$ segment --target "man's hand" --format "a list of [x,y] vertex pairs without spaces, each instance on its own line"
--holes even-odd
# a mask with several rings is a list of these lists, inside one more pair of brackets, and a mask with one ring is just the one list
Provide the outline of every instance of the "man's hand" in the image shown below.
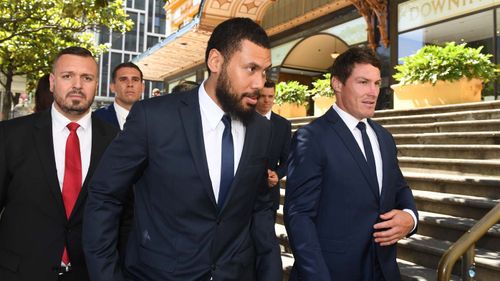
[[279,180],[278,176],[276,172],[269,169],[268,170],[268,185],[269,187],[273,187],[277,184]]
[[379,215],[382,221],[374,225],[374,229],[379,230],[374,233],[375,242],[380,243],[381,246],[386,246],[394,244],[398,241],[403,238],[413,229],[414,223],[412,216],[408,213],[401,210],[394,209],[386,213]]

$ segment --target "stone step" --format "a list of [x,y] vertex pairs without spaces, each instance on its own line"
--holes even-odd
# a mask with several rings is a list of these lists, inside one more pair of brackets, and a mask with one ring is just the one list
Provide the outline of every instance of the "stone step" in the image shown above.
[[435,158],[411,157],[398,157],[400,169],[410,168],[421,169],[425,169],[442,172],[455,172],[455,174],[475,174],[482,175],[500,176],[500,160],[487,160],[465,159]]
[[[401,259],[397,259],[398,264],[401,274],[401,281],[433,281],[437,280],[437,273],[436,269],[429,268],[407,261]],[[450,281],[459,281],[462,279],[455,275],[451,275]]]
[[[424,211],[419,210],[419,217],[418,234],[429,236],[434,238],[453,242],[457,240],[473,226],[477,223],[477,220],[466,218],[447,215],[443,214]],[[475,244],[479,247],[500,252],[500,224],[496,224]]]
[[494,200],[486,197],[470,196],[437,192],[417,190],[413,190],[413,194],[419,211],[424,211],[459,217],[461,217],[479,220],[480,219],[495,206],[500,203],[500,199]]
[[[437,269],[438,264],[440,259],[444,253],[452,244],[451,242],[437,239],[427,236],[416,234],[408,238],[398,241],[398,258],[407,261],[432,269]],[[500,252],[496,251],[490,251],[479,248],[476,248],[475,267],[476,265],[476,281],[498,281],[500,276]],[[460,262],[456,262],[453,273],[457,275],[459,274],[459,270]]]
[[487,120],[491,120],[500,119],[500,109],[487,109],[483,110],[463,111],[459,112],[439,113],[432,114],[395,116],[387,117],[376,117],[372,119],[377,122],[383,126],[389,125],[406,124],[417,124],[428,123],[443,122],[462,121]]
[[488,132],[465,132],[451,133],[453,132],[445,133],[434,133],[412,134],[394,134],[393,136],[395,140],[398,145],[409,144],[470,144],[493,145],[500,145],[500,131],[490,131]]
[[462,121],[440,122],[431,123],[411,124],[395,124],[383,126],[393,134],[429,133],[450,132],[461,132],[484,131],[496,131],[500,130],[500,119],[493,120],[470,120]]
[[481,175],[455,175],[447,173],[440,173],[430,170],[422,170],[418,172],[407,169],[403,169],[402,171],[405,178],[412,190],[418,190],[458,194],[472,196],[485,197],[495,199],[500,199],[500,177],[487,176]]
[[402,144],[397,146],[398,150],[398,156],[418,157],[441,158],[471,159],[496,159],[500,160],[500,145],[463,145],[443,144],[439,145],[429,144]]
[[375,113],[375,117],[403,116],[416,115],[427,114],[440,113],[451,112],[468,111],[475,110],[496,109],[500,108],[500,101],[490,101],[486,102],[482,101],[480,102],[457,104],[446,105],[412,109],[398,110],[391,109],[387,110],[377,110]]

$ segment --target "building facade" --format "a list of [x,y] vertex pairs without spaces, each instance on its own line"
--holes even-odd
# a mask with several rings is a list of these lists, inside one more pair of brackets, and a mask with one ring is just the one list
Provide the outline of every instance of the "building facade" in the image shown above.
[[[236,16],[247,16],[260,23],[266,30],[271,38],[273,67],[270,72],[273,79],[277,81],[297,80],[308,85],[328,70],[337,55],[351,46],[366,45],[374,48],[383,62],[381,95],[379,99],[378,109],[392,108],[392,91],[389,85],[397,83],[392,77],[395,65],[399,63],[401,58],[412,54],[426,44],[443,44],[450,41],[459,43],[464,42],[473,47],[484,46],[481,52],[493,55],[492,61],[498,64],[500,60],[500,2],[496,0],[399,0],[395,1],[351,0],[284,0],[250,1],[204,0],[196,7],[200,11],[189,23],[179,27],[174,36],[169,36],[159,44],[135,59],[136,63],[149,65],[152,71],[147,74],[153,80],[160,79],[165,82],[166,88],[184,80],[202,81],[206,76],[204,62],[201,55],[192,59],[193,53],[201,53],[200,49],[204,49],[203,40],[196,46],[189,40],[196,35],[200,39],[208,38],[211,30],[219,21]],[[498,81],[493,81],[484,86],[482,94],[484,100],[500,99],[500,87]],[[191,54],[190,64],[168,64],[158,61],[165,56],[181,56],[185,53]],[[188,1],[170,1],[170,5],[180,6]]]
[[[111,81],[112,70],[120,63],[131,61],[139,55],[165,38],[170,31],[167,27],[167,22],[166,13],[164,9],[165,0],[126,0],[124,9],[134,23],[133,29],[123,34],[104,27],[100,30],[98,38],[100,44],[109,44],[109,51],[103,54],[99,59],[100,69],[100,83],[98,92],[98,96],[101,100],[107,97],[111,99],[115,96],[109,89],[109,85]],[[163,82],[159,81],[145,80],[145,90],[143,94],[143,98],[150,98],[152,89],[156,88],[163,89]]]

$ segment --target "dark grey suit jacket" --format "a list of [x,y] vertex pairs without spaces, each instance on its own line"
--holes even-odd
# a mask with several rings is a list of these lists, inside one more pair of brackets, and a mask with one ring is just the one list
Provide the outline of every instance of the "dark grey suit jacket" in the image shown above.
[[[204,145],[197,88],[189,92],[167,95],[135,103],[129,115],[123,131],[107,150],[91,184],[85,214],[86,218],[84,228],[84,246],[91,280],[177,280],[182,281],[209,280],[211,275],[215,281],[282,280],[280,253],[273,226],[274,220],[271,200],[265,184],[267,163],[267,148],[270,132],[269,123],[262,117],[256,114],[246,128],[245,140],[240,162],[231,188],[224,206],[217,206],[209,175]],[[124,267],[120,268],[117,258],[118,254],[109,246],[116,244],[117,218],[126,199],[127,188],[135,182],[135,212],[133,228],[129,238]]]
[[106,147],[116,135],[117,130],[99,119],[92,117],[92,142],[90,166],[82,188],[69,220],[66,217],[54,159],[51,116],[50,110],[6,121],[0,122],[0,212],[2,212],[0,219],[0,280],[5,281],[13,280],[20,281],[56,281],[59,277],[54,269],[60,266],[64,245],[66,241],[75,280],[89,280],[81,243],[81,234],[84,203],[87,197],[87,187],[99,160]]

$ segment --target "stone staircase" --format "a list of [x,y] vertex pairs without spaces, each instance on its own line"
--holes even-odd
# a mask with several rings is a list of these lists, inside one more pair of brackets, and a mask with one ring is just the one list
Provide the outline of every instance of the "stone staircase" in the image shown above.
[[[380,123],[392,133],[398,146],[400,166],[406,179],[413,191],[420,217],[418,233],[398,242],[398,260],[403,280],[437,280],[436,268],[441,257],[452,244],[500,201],[500,101],[494,101],[457,105],[453,105],[403,111],[393,110],[377,111],[373,119]],[[500,281],[500,223],[496,223],[476,245],[475,267],[477,272],[475,281]],[[281,245],[285,280],[288,280],[289,271],[294,262],[283,221],[282,205],[277,215],[276,233]],[[314,117],[292,119],[292,129],[295,130],[311,121]],[[460,262],[456,263],[451,280],[461,280],[459,268]],[[283,202],[285,192],[283,188],[281,192]],[[286,179],[281,186],[286,186]]]

